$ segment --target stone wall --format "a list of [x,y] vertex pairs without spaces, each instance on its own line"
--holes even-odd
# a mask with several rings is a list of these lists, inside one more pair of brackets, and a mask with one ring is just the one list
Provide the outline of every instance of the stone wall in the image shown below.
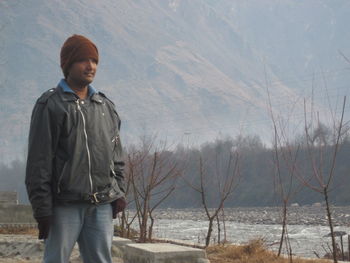
[[35,219],[33,218],[31,206],[27,205],[10,205],[0,204],[0,223],[10,223],[14,224],[19,223],[35,223]]
[[18,193],[13,191],[0,191],[0,205],[9,205],[7,204],[13,205],[17,205],[18,203]]

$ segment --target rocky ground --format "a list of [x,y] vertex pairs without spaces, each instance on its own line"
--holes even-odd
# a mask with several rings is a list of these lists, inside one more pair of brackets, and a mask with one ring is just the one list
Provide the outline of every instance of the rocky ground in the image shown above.
[[[242,223],[255,224],[281,224],[281,208],[277,207],[249,207],[247,208],[225,208],[224,215],[225,213],[225,220]],[[303,206],[301,207],[288,207],[288,224],[293,225],[316,225],[327,226],[328,224],[325,207],[321,206]],[[198,220],[202,220],[206,218],[206,216],[203,209],[195,208],[197,209],[161,209],[154,212],[154,217],[158,219],[175,219]],[[344,207],[332,207],[332,214],[334,226],[350,226],[350,206]]]
[[[37,263],[42,262],[42,259],[44,247],[43,241],[39,241],[35,236],[27,235],[0,235],[0,263],[25,263],[23,262]],[[82,262],[79,256],[78,246],[76,246],[73,251],[72,255],[70,259],[70,263],[80,263]],[[121,258],[116,256],[118,253],[114,247],[113,249],[114,255],[113,259],[113,263],[121,263],[123,262]]]
[[[22,263],[27,262],[37,263],[41,262],[44,245],[42,241],[37,240],[36,236],[30,235],[8,235],[0,234],[0,263]],[[255,208],[225,208],[225,220],[230,221],[252,224],[264,224],[269,225],[280,224],[281,220],[281,209],[276,207],[259,207]],[[327,226],[327,220],[324,207],[320,206],[305,206],[301,207],[288,207],[288,223],[292,225],[316,225]],[[154,217],[158,219],[179,219],[199,221],[204,220],[206,216],[203,209],[195,208],[197,209],[160,209],[154,212]],[[350,227],[350,207],[332,207],[334,225]],[[73,252],[70,263],[78,263],[82,262],[79,257],[79,252],[77,246]],[[116,248],[114,248],[114,257],[113,262],[118,263],[123,262]]]

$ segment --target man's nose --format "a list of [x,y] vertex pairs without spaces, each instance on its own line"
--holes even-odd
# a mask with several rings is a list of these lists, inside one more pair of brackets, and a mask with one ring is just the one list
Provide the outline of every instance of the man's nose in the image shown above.
[[87,66],[89,69],[93,68],[96,64],[94,60],[92,59],[88,59],[87,62]]

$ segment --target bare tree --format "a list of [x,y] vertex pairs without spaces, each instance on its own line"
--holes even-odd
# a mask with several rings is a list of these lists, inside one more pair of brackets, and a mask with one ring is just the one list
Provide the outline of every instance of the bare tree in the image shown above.
[[270,117],[272,121],[274,133],[273,142],[273,159],[275,171],[274,172],[274,188],[279,197],[282,204],[282,228],[278,252],[278,256],[280,256],[282,252],[284,242],[286,245],[290,261],[291,262],[293,261],[292,256],[292,249],[289,242],[287,227],[288,217],[288,207],[292,199],[301,189],[302,184],[296,184],[297,163],[300,147],[300,143],[291,143],[286,131],[287,126],[281,117],[277,117],[273,110],[272,104],[268,87],[267,86],[268,102],[268,108]]
[[[138,218],[140,235],[139,240],[141,242],[146,242],[147,240],[152,238],[152,234],[154,222],[153,211],[163,202],[168,198],[175,188],[176,181],[181,172],[179,165],[173,157],[173,152],[168,151],[166,142],[163,143],[156,146],[154,138],[152,139],[144,137],[142,141],[141,149],[133,153],[132,158],[129,163],[132,164],[132,171],[130,180],[133,198],[135,203],[137,218]],[[151,224],[149,226],[149,219],[151,220]]]
[[[141,161],[143,156],[137,155],[137,150],[133,147],[129,147],[131,148],[127,151],[129,152],[127,156],[125,174],[126,180],[126,188],[125,186],[126,191],[125,195],[128,197],[132,196],[131,192],[132,184],[132,179],[135,175],[135,167],[137,167],[136,163]],[[131,226],[136,218],[138,213],[130,214],[129,208],[122,211],[122,213],[120,219],[121,233],[119,234],[123,237],[131,238]],[[135,204],[135,199],[131,197],[131,200],[127,200],[130,198],[126,198],[128,203],[127,207],[129,207]]]
[[[317,124],[315,129],[312,124],[311,126],[313,120],[308,121],[306,106],[306,102],[304,99],[304,126],[306,145],[312,171],[309,177],[298,176],[302,183],[309,188],[321,194],[322,194],[326,207],[326,213],[331,234],[332,244],[333,261],[338,263],[337,256],[337,247],[334,234],[332,216],[329,199],[330,186],[335,176],[336,161],[340,146],[343,133],[344,123],[343,124],[346,101],[346,97],[344,97],[342,106],[341,115],[339,120],[333,119],[333,126],[334,128],[332,136],[332,144],[328,146],[322,138],[324,137],[320,131],[319,126],[320,128],[321,124],[318,113],[316,119]],[[329,156],[324,152],[328,149],[332,152]],[[327,170],[324,166],[328,162],[329,167]]]
[[[348,130],[344,130],[343,120],[346,101],[346,97],[344,97],[341,114],[340,121],[336,122],[335,113],[331,112],[333,124],[333,135],[331,139],[327,136],[332,132],[327,127],[321,124],[318,113],[316,115],[316,128],[312,124],[315,116],[313,98],[313,89],[312,89],[311,112],[311,121],[309,122],[307,118],[306,102],[304,98],[304,124],[305,140],[312,171],[310,176],[307,179],[299,170],[296,164],[296,156],[291,154],[290,147],[285,147],[289,155],[282,154],[284,161],[291,165],[288,170],[290,171],[290,182],[288,191],[283,187],[283,183],[281,178],[280,163],[280,157],[278,150],[281,143],[281,134],[283,138],[283,128],[279,132],[277,128],[276,120],[273,113],[270,95],[268,88],[267,76],[265,70],[265,78],[268,96],[270,115],[273,121],[275,138],[274,141],[275,156],[277,171],[277,176],[278,190],[283,201],[283,225],[279,251],[279,255],[282,247],[284,233],[286,228],[285,225],[287,210],[287,205],[291,192],[291,183],[293,178],[297,177],[303,185],[313,190],[322,194],[326,204],[326,211],[332,239],[333,256],[334,262],[337,262],[337,250],[333,230],[333,226],[329,202],[329,197],[330,185],[335,175],[336,158],[338,153],[341,140]],[[333,154],[329,157],[330,165],[329,171],[324,172],[325,155],[324,151],[328,149],[327,145],[330,140],[332,141]]]
[[[153,213],[158,206],[166,199],[170,196],[175,189],[175,185],[176,181],[174,180],[173,179],[171,183],[168,187],[161,191],[153,195],[155,196],[162,195],[153,205],[151,204],[148,211],[149,217],[151,222],[148,229],[148,239],[152,241],[153,235],[154,218]],[[177,177],[180,175],[178,174],[175,176]]]
[[278,257],[281,254],[284,241],[286,244],[291,263],[292,261],[292,249],[289,243],[287,228],[288,216],[288,207],[291,201],[301,189],[302,185],[296,181],[297,166],[298,156],[300,148],[300,145],[291,144],[286,135],[282,124],[278,125],[275,119],[273,117],[274,133],[274,145],[273,143],[275,173],[274,174],[274,188],[279,196],[282,203],[282,230],[279,244]]
[[[229,151],[223,151],[216,146],[214,157],[215,162],[213,165],[203,161],[202,154],[199,155],[199,172],[198,174],[199,180],[198,184],[188,181],[185,177],[184,179],[190,187],[200,194],[201,202],[208,220],[208,228],[205,240],[205,246],[210,245],[211,236],[213,229],[214,220],[218,217],[219,213],[224,207],[224,203],[233,192],[238,183],[239,175],[239,157],[238,152],[231,148]],[[210,200],[209,194],[214,192],[217,196],[214,200]],[[211,178],[208,178],[208,171],[211,171]],[[208,167],[216,167],[212,170]],[[213,188],[217,188],[214,191]],[[209,207],[212,206],[212,209]]]

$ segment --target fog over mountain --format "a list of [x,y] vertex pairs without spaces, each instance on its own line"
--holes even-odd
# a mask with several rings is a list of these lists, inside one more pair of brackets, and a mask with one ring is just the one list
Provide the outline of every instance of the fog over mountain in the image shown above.
[[[350,2],[345,0],[313,0],[305,1],[251,0],[247,1],[233,0],[88,0],[84,1],[52,0],[1,0],[0,5],[0,116],[0,157],[4,162],[25,156],[25,151],[31,111],[37,97],[43,92],[55,86],[62,76],[59,64],[59,51],[65,39],[73,34],[85,35],[95,42],[100,51],[100,61],[94,87],[114,100],[122,119],[122,134],[126,145],[140,135],[157,133],[159,137],[174,142],[195,145],[212,140],[220,134],[257,134],[267,141],[271,139],[272,131],[267,106],[267,86],[270,92],[273,110],[276,114],[283,114],[293,127],[298,128],[303,118],[303,97],[310,101],[313,93],[314,107],[322,113],[338,104],[339,112],[341,98],[349,93],[349,64],[341,54],[350,58],[350,33],[346,26],[350,21]],[[325,123],[328,115],[323,114]],[[349,111],[347,105],[346,120]]]

